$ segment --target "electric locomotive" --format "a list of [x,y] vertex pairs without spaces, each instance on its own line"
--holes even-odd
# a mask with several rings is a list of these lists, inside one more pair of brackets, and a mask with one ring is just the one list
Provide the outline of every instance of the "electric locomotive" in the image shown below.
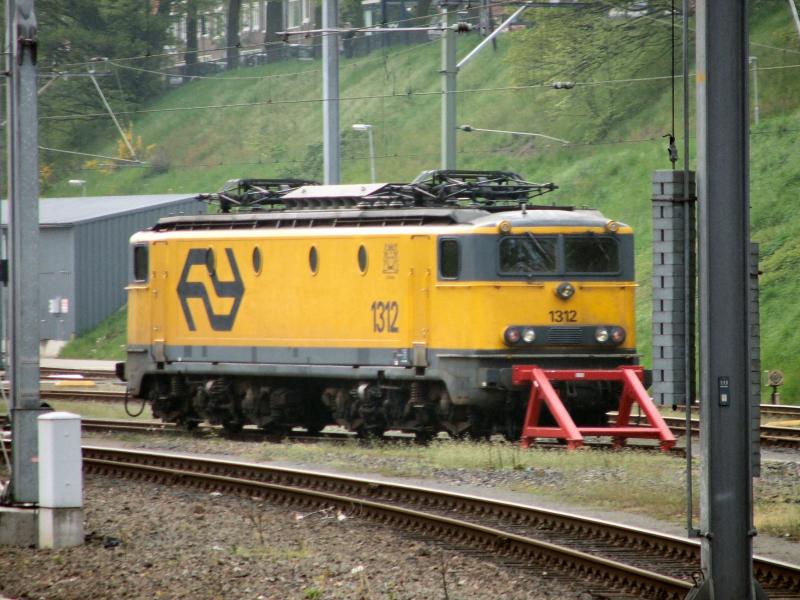
[[[151,402],[154,417],[191,427],[208,420],[235,432],[250,423],[270,432],[285,432],[298,425],[314,432],[335,423],[367,435],[398,428],[427,438],[443,429],[454,436],[502,433],[517,440],[528,394],[511,383],[511,369],[519,363],[551,368],[610,368],[637,363],[634,324],[634,243],[632,229],[593,210],[533,204],[532,200],[558,186],[528,182],[515,173],[486,171],[428,171],[409,184],[318,185],[294,180],[240,180],[229,182],[221,192],[197,197],[220,205],[217,214],[167,217],[131,238],[127,360],[120,368],[130,396]],[[578,424],[605,424],[607,410],[617,405],[614,384],[606,382],[561,383],[560,395]]]

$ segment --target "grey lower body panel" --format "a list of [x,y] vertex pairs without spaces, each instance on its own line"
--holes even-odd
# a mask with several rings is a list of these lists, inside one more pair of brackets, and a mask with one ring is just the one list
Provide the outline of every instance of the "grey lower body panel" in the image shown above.
[[467,352],[443,349],[427,349],[426,368],[415,368],[410,363],[411,349],[230,347],[194,346],[167,346],[158,349],[167,360],[156,361],[148,346],[130,346],[128,354],[127,375],[129,392],[138,397],[142,392],[142,382],[146,376],[188,375],[203,376],[259,377],[289,379],[324,379],[350,381],[373,381],[379,379],[393,381],[440,381],[445,384],[453,404],[473,406],[490,409],[504,402],[508,391],[512,389],[511,376],[513,366],[534,364],[546,368],[611,368],[625,364],[636,364],[638,356],[629,352],[594,354],[570,350],[560,353]]

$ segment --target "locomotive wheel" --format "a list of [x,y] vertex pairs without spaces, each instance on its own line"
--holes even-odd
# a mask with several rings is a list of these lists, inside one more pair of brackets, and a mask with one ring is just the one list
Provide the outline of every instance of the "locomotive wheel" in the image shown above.
[[223,429],[226,434],[237,434],[241,432],[243,428],[243,423],[239,421],[222,420],[222,425]]
[[182,420],[178,421],[178,425],[187,431],[190,432],[196,431],[200,424],[200,421],[191,419]]
[[291,431],[290,427],[285,425],[273,423],[269,423],[261,426],[260,428],[266,435],[280,437],[284,437],[288,436]]
[[362,426],[357,428],[356,432],[358,437],[362,439],[371,439],[382,440],[383,437],[386,430],[382,427],[372,427]]
[[436,436],[436,432],[432,430],[419,430],[415,432],[415,442],[418,444],[426,445],[430,443]]
[[303,426],[306,430],[309,435],[317,435],[323,430],[326,425],[325,423],[310,423]]

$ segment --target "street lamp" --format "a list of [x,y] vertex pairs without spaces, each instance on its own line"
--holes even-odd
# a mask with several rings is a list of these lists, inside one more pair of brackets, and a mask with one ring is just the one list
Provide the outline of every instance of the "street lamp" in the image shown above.
[[351,126],[353,130],[362,132],[366,131],[368,135],[369,151],[370,160],[371,180],[372,184],[376,182],[375,156],[373,143],[372,128],[372,124],[366,124],[358,123]]
[[505,134],[526,136],[539,137],[559,142],[566,145],[571,143],[570,141],[539,133],[524,132],[476,128],[466,124],[460,126],[459,129],[466,132],[471,132],[476,131],[481,132],[500,133]]
[[77,187],[81,187],[82,189],[82,196],[86,196],[86,181],[81,179],[70,179],[68,182],[70,186]]
[[758,87],[758,60],[756,56],[750,56],[748,61],[751,66],[751,71],[753,75],[754,103],[754,117],[755,125],[759,124],[760,111]]

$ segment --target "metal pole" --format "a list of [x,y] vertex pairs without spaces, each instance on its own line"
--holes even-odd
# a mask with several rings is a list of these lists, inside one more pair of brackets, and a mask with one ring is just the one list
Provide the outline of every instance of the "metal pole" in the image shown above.
[[698,192],[700,211],[699,235],[701,450],[701,566],[705,580],[688,597],[716,600],[751,600],[761,597],[755,589],[752,564],[752,478],[750,448],[750,314],[749,275],[750,271],[748,102],[747,85],[747,3],[736,0],[698,0],[697,5],[697,96]]
[[11,483],[11,500],[17,504],[38,502],[38,429],[37,418],[42,412],[39,394],[39,305],[38,282],[39,236],[38,209],[39,193],[36,68],[37,27],[33,0],[8,0],[6,14],[9,25],[7,41],[8,105],[8,161],[9,187],[10,349],[9,374],[13,438],[12,442],[13,468]]
[[457,73],[456,60],[456,32],[450,27],[455,23],[455,19],[458,2],[448,3],[448,0],[443,0],[441,4],[442,44],[442,106],[441,157],[443,169],[451,170],[456,168],[456,94],[457,86],[456,77]]
[[518,9],[505,21],[499,26],[489,35],[484,39],[456,65],[457,70],[459,70],[474,58],[486,45],[490,43],[507,27],[515,21],[518,16],[529,7],[525,5]]
[[756,125],[758,125],[760,120],[760,108],[759,104],[758,81],[758,60],[756,56],[750,56],[749,61],[750,65],[752,65],[751,69],[753,76],[754,105],[754,120]]
[[800,37],[800,17],[798,17],[798,12],[794,0],[788,0],[792,14],[795,25]]
[[368,137],[370,160],[371,180],[372,184],[376,182],[375,154],[374,150],[372,128],[371,126],[367,129]]
[[101,99],[104,106],[111,117],[131,156],[135,161],[139,162],[134,149],[111,108],[104,95],[93,73],[91,71],[89,75]]
[[[323,141],[324,163],[324,184],[340,184],[340,143],[339,120],[339,34],[332,32],[323,33],[322,46],[323,74]],[[323,0],[322,18],[323,22],[323,29],[329,30],[338,28],[338,0]]]
[[699,531],[694,527],[692,420],[692,407],[694,403],[696,379],[696,342],[695,338],[696,324],[696,249],[694,236],[696,235],[696,192],[691,191],[689,174],[690,162],[690,148],[689,61],[689,0],[682,0],[682,56],[683,78],[683,160],[684,240],[683,245],[685,261],[684,267],[684,377],[685,441],[686,465],[686,516],[687,536],[697,538]]

